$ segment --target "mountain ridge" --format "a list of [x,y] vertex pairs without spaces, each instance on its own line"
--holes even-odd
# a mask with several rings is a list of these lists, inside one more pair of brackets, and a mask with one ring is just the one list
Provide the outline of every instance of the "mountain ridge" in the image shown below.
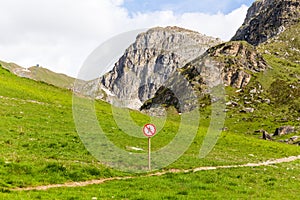
[[[22,67],[17,64],[13,63],[3,62],[5,61],[0,61],[1,66],[14,74],[20,77],[27,78],[37,81],[41,81],[51,85],[53,85],[57,87],[66,89],[71,90],[73,89],[74,83],[76,79],[62,73],[57,73],[50,70],[41,66],[34,66],[27,68]],[[80,80],[79,80],[77,81],[84,82]]]
[[122,106],[137,109],[142,105],[142,103],[153,96],[155,92],[176,70],[203,53],[210,47],[220,43],[220,39],[209,37],[197,32],[177,27],[168,27],[164,28],[160,27],[156,27],[138,35],[136,41],[126,50],[124,54],[115,65],[113,69],[102,77],[101,82],[103,86],[111,91],[119,99],[114,104],[122,104]]
[[[277,97],[275,93],[288,93],[294,97],[298,90],[292,91],[284,87],[289,87],[284,79],[284,86],[280,88],[275,89],[276,85],[276,81],[280,80],[281,75],[286,74],[283,69],[280,69],[278,64],[272,61],[281,54],[282,59],[287,59],[289,56],[294,58],[288,62],[284,60],[280,61],[284,67],[289,68],[289,66],[298,66],[292,62],[299,63],[299,40],[299,36],[294,33],[299,33],[299,23],[293,21],[293,14],[292,16],[291,23],[287,23],[284,31],[270,36],[267,41],[260,41],[256,44],[252,45],[249,41],[245,40],[246,35],[242,36],[241,41],[237,41],[233,40],[210,48],[205,53],[186,65],[180,73],[187,78],[194,88],[199,93],[198,96],[203,99],[207,98],[205,93],[209,92],[208,88],[212,88],[217,84],[210,83],[217,83],[218,79],[222,79],[225,87],[229,85],[246,96],[243,98],[251,99],[256,102],[269,102],[271,99],[278,103],[282,102]],[[244,22],[250,21],[259,16],[266,11],[275,14],[281,9],[285,10],[280,13],[286,13],[286,9],[285,5],[289,5],[289,1],[293,6],[295,2],[286,0],[283,4],[277,4],[281,6],[274,9],[272,6],[274,2],[263,0],[255,2],[249,9],[247,17]],[[177,102],[175,97],[169,93],[166,96],[164,92],[158,92],[155,97],[145,102],[141,109],[151,109],[151,107],[157,107],[163,105],[168,106],[180,107],[176,104],[173,105],[169,102]],[[299,72],[293,70],[293,76],[285,76],[289,83],[294,86],[297,82],[297,77],[300,77]],[[254,111],[254,101],[245,101],[244,110]],[[205,69],[209,69],[209,64],[204,63],[208,60],[214,62],[215,72],[209,71],[208,75]],[[231,94],[234,104],[242,100],[235,94]],[[266,27],[270,29],[270,33],[273,30],[271,18]],[[260,36],[260,33],[254,31],[253,36]],[[253,84],[259,84],[256,86],[249,90],[248,88],[253,86]],[[237,32],[245,28],[245,23]],[[248,95],[253,92],[257,95],[254,100],[254,94]],[[208,105],[211,103],[206,101],[204,105]],[[258,95],[256,92],[260,93],[264,93],[264,98],[262,94]],[[267,81],[261,80],[265,76]],[[294,105],[298,105],[295,99]],[[285,33],[289,32],[288,37]],[[261,76],[260,80],[256,79]],[[296,82],[293,80],[295,76]],[[249,107],[252,103],[253,107]],[[218,77],[218,72],[221,74]],[[266,25],[265,21],[262,22]],[[284,50],[282,47],[285,45]],[[264,88],[261,88],[263,84]],[[230,105],[232,102],[228,102]]]

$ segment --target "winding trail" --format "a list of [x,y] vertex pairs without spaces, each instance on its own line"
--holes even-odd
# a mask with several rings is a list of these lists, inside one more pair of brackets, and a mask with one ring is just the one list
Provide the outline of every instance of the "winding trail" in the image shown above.
[[22,191],[43,190],[47,190],[52,188],[71,187],[80,187],[97,184],[102,184],[106,182],[118,180],[124,180],[137,178],[144,177],[160,176],[164,175],[168,173],[184,173],[193,172],[204,171],[222,169],[238,168],[251,167],[255,167],[272,165],[281,163],[285,163],[292,162],[298,160],[300,160],[300,155],[296,156],[294,156],[265,161],[266,162],[254,163],[250,163],[239,165],[218,166],[202,167],[191,169],[186,170],[176,169],[172,169],[165,171],[153,173],[142,176],[135,176],[119,177],[105,178],[96,180],[92,180],[79,182],[70,182],[62,184],[56,184],[40,186],[21,188],[10,189],[12,190],[10,191]]

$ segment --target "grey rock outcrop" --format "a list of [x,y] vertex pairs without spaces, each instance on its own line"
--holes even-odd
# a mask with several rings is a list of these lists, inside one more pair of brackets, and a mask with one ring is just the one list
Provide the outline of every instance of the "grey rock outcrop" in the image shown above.
[[274,134],[272,135],[275,136],[280,136],[288,134],[295,132],[295,127],[289,126],[283,126],[281,127],[280,127],[276,129]]
[[245,108],[243,109],[239,112],[246,113],[253,113],[254,112],[254,108]]
[[291,136],[293,137],[289,138],[290,141],[295,142],[300,138],[300,136]]
[[[254,73],[264,71],[268,66],[263,58],[256,50],[253,46],[244,42],[229,42],[214,46],[207,50],[204,54],[185,65],[183,68],[177,70],[178,74],[186,79],[186,82],[179,78],[174,78],[168,83],[166,87],[171,90],[179,96],[185,96],[184,100],[178,102],[174,96],[170,95],[170,93],[161,92],[157,92],[155,97],[151,101],[147,101],[142,107],[144,109],[148,109],[152,107],[157,107],[158,102],[165,105],[170,105],[170,102],[177,102],[171,106],[177,108],[183,105],[188,107],[182,110],[185,111],[192,109],[196,97],[187,92],[181,88],[186,88],[187,83],[188,82],[194,91],[196,96],[201,99],[206,95],[211,93],[212,89],[220,85],[230,86],[241,89],[247,86],[251,79],[251,73]],[[181,112],[180,108],[178,111]]]
[[101,81],[102,85],[114,94],[118,98],[119,102],[110,102],[114,104],[123,104],[117,106],[128,107],[135,109],[139,109],[143,102],[153,97],[155,93],[174,73],[177,69],[182,67],[187,63],[204,53],[210,47],[222,42],[218,39],[206,36],[197,32],[192,31],[176,27],[171,27],[161,28],[159,27],[151,29],[144,33],[138,35],[135,42],[129,47],[115,65],[113,70],[103,76]]
[[273,140],[272,136],[265,131],[263,129],[262,134],[263,134],[262,137],[264,140]]
[[[184,69],[183,74],[186,74],[190,81],[195,82],[196,80],[199,84],[200,77],[204,78],[204,82],[209,83],[215,82],[217,84],[209,85],[209,87],[218,85],[219,84],[222,83],[226,86],[230,86],[241,89],[245,87],[250,81],[251,75],[248,71],[255,73],[257,72],[264,71],[268,66],[262,56],[258,53],[254,47],[244,42],[227,42],[229,43],[224,43],[211,48],[202,56],[187,64]],[[211,65],[207,64],[206,60],[210,60]],[[211,69],[212,66],[218,69]],[[210,75],[205,73],[209,71]],[[222,81],[217,79],[221,77]],[[210,69],[206,69],[209,67],[210,65]]]
[[256,0],[249,9],[245,20],[243,24],[236,33],[232,39],[233,41],[240,40],[244,40],[255,46],[260,44],[277,35],[283,32],[287,28],[292,25],[300,21],[300,0]]

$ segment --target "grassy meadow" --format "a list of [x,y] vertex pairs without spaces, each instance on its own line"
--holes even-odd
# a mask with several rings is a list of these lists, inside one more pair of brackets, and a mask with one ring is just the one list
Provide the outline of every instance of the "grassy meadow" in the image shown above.
[[[0,198],[5,199],[91,199],[95,196],[99,199],[184,199],[219,198],[232,197],[233,199],[249,197],[258,198],[280,197],[283,192],[290,197],[298,193],[299,182],[299,162],[266,167],[226,169],[193,173],[167,174],[160,177],[139,177],[144,174],[133,174],[118,171],[103,165],[86,150],[77,133],[72,114],[72,92],[43,83],[17,77],[4,69],[0,67],[0,107],[0,138],[1,145],[0,172]],[[278,122],[272,118],[259,118],[271,109],[266,106],[264,110],[254,113],[237,114],[235,109],[230,110],[227,114],[225,125],[229,129],[222,133],[215,147],[206,158],[199,159],[199,150],[210,123],[209,108],[201,111],[200,127],[196,136],[190,147],[182,157],[164,169],[189,169],[202,166],[213,166],[242,164],[295,155],[300,154],[299,147],[276,142],[270,142],[259,139],[260,134],[253,132],[262,127],[272,131],[277,126],[285,124],[287,122]],[[98,100],[95,105],[99,122],[109,138],[116,145],[125,150],[129,145],[147,150],[147,139],[130,137],[119,129],[113,117],[111,106]],[[103,178],[116,176],[136,176],[137,178],[130,180],[114,181],[103,184],[77,188],[62,188],[45,191],[16,192],[9,189]],[[153,152],[164,146],[174,138],[180,121],[180,115],[172,115],[173,111],[169,110],[169,116],[163,128],[152,140]],[[141,125],[149,121],[149,117],[135,111],[130,111],[130,114],[137,124]],[[291,121],[287,124],[295,125],[295,121]],[[232,92],[229,87],[227,93]],[[286,190],[291,192],[286,194]]]
[[74,188],[60,188],[50,189],[46,191],[13,192],[7,193],[3,193],[3,198],[8,199],[66,199],[70,200],[113,199],[155,200],[164,199],[196,199],[265,199],[297,199],[299,193],[300,179],[299,175],[300,167],[300,161],[292,163],[279,164],[273,166],[226,169],[222,169],[209,171],[202,171],[194,173],[184,173],[174,174],[170,173],[159,177],[143,177],[132,179],[108,182],[100,185],[92,185],[84,187]]

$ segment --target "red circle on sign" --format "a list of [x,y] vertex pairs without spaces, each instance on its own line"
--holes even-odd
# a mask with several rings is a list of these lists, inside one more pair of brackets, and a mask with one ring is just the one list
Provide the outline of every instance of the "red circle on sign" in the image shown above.
[[155,125],[151,124],[146,124],[143,128],[143,132],[145,136],[150,137],[154,136],[156,133],[156,129]]

